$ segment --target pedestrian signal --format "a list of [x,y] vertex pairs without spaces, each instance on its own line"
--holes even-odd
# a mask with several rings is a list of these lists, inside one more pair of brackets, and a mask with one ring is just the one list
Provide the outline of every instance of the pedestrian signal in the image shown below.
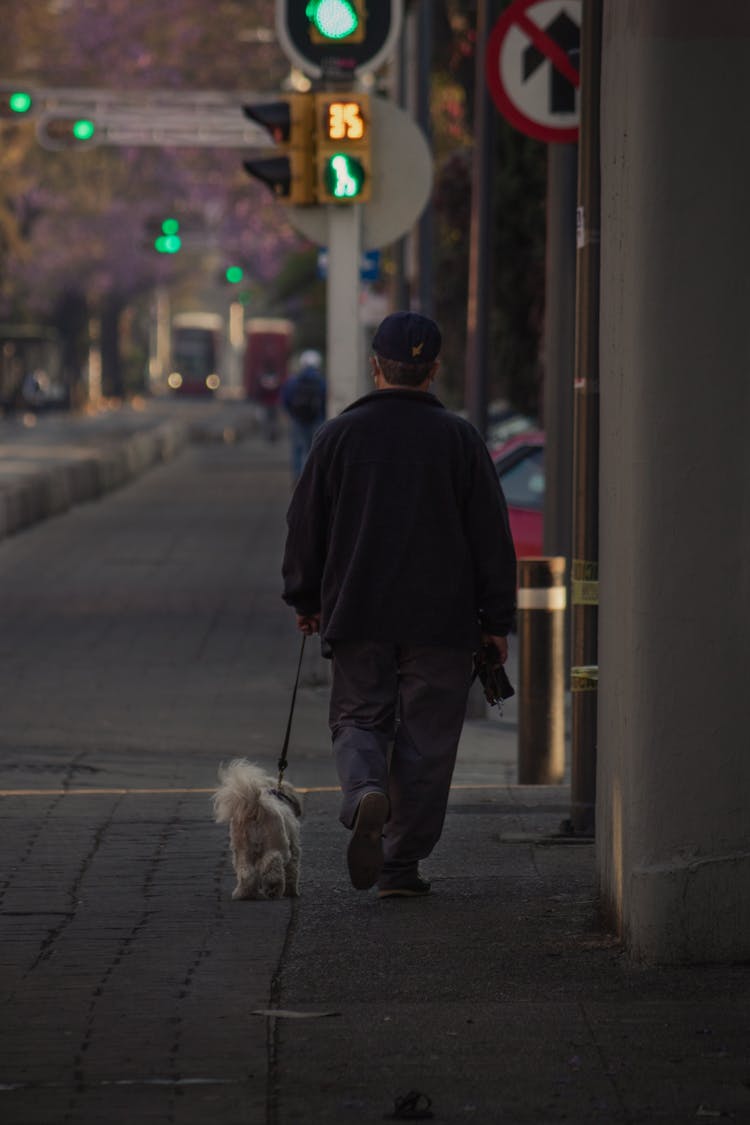
[[366,176],[362,163],[358,158],[342,153],[335,153],[326,159],[323,170],[325,193],[336,201],[346,201],[359,199],[363,192]]
[[369,95],[350,92],[340,94],[316,94],[317,172],[318,202],[323,203],[360,203],[369,200],[371,192],[371,123]]

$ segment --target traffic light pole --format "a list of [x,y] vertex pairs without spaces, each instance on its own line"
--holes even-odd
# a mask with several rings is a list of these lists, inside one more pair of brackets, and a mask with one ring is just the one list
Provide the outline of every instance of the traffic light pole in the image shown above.
[[[466,402],[470,420],[484,437],[487,432],[488,410],[488,377],[487,372],[488,350],[489,296],[491,282],[491,198],[490,194],[491,170],[495,131],[495,112],[490,100],[482,68],[477,65],[475,78],[474,129],[476,138],[473,157],[469,259],[469,287],[467,307],[467,339],[465,380]],[[492,0],[479,0],[476,19],[476,58],[483,58],[489,30],[489,8]]]
[[599,422],[600,163],[599,152],[599,106],[602,26],[602,0],[583,0],[581,75],[581,118],[579,152],[577,251],[578,258],[574,395],[573,557],[571,566],[572,640],[571,696],[572,702],[571,779],[571,813],[569,828],[579,836],[594,836],[595,824],[598,706]]
[[365,390],[366,382],[361,345],[359,297],[360,293],[361,224],[361,204],[347,206],[328,205],[328,248],[329,260],[327,290],[327,350],[328,416],[332,417],[338,414]]

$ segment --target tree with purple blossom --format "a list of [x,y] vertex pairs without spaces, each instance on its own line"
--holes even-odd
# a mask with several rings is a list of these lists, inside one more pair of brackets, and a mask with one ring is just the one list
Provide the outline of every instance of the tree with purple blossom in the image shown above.
[[[176,285],[220,258],[241,262],[259,291],[274,278],[286,256],[301,243],[265,189],[245,177],[240,150],[99,147],[73,152],[49,152],[37,146],[31,124],[4,128],[0,164],[6,189],[0,208],[0,316],[5,319],[26,315],[51,318],[61,307],[69,311],[76,303],[99,315],[123,307],[158,284]],[[128,0],[27,0],[12,11],[4,48],[0,47],[2,72],[33,86],[48,88],[96,87],[119,91],[231,89],[244,90],[269,91],[279,87],[288,68],[274,41],[272,0],[243,5],[233,0],[161,0],[159,5],[134,5]],[[166,258],[156,253],[146,233],[149,219],[176,212],[191,217],[192,236],[203,250],[190,253],[190,235],[185,240],[186,252]]]

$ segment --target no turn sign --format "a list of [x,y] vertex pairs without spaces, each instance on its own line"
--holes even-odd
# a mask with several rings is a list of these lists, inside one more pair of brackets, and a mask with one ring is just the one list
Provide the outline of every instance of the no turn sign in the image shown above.
[[579,72],[577,52],[580,42],[582,0],[515,0],[502,15],[493,28],[488,39],[486,55],[486,73],[489,90],[499,110],[517,129],[541,141],[574,143],[578,136],[578,100]]

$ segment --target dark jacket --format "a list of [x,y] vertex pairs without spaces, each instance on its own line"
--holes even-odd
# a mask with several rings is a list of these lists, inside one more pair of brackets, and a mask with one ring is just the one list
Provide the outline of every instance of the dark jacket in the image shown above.
[[[311,367],[307,367],[285,382],[281,389],[281,402],[283,407],[292,419],[301,425],[318,427],[324,420],[326,405],[326,381],[319,371]],[[303,414],[296,407],[296,392],[301,382],[306,386],[307,392],[303,397]]]
[[504,497],[485,444],[473,425],[446,410],[434,395],[423,391],[384,389],[361,398],[319,430],[287,513],[288,534],[283,565],[284,600],[300,614],[320,612],[323,640],[368,640],[477,649],[480,628],[502,636],[509,632],[515,610],[516,568]]

